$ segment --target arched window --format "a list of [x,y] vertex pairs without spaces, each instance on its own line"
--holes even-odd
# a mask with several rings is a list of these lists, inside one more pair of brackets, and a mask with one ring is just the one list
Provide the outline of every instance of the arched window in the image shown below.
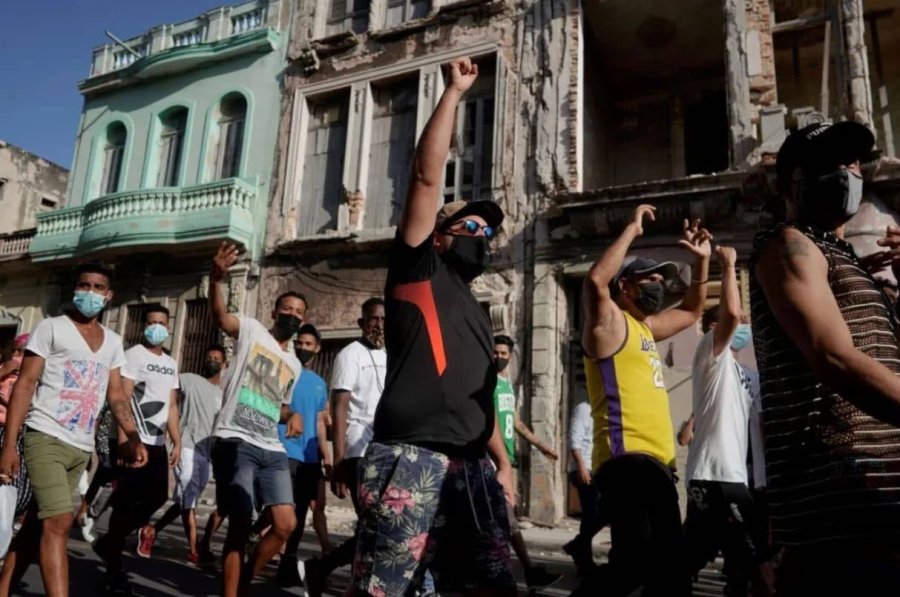
[[227,96],[221,102],[219,111],[218,128],[217,167],[216,171],[219,179],[231,178],[239,175],[244,136],[244,129],[247,112],[247,103],[245,98],[240,94],[235,93]]
[[102,195],[114,193],[120,190],[124,153],[127,140],[127,132],[123,122],[113,122],[107,126],[104,153],[102,183]]
[[188,113],[187,109],[183,107],[175,107],[163,113],[160,117],[160,136],[158,142],[158,165],[157,186],[163,187],[178,186],[180,177],[184,138]]

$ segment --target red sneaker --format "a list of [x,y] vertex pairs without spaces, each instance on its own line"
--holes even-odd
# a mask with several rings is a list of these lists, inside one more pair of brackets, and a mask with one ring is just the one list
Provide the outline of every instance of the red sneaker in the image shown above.
[[152,554],[152,549],[156,538],[155,533],[149,533],[145,531],[145,528],[141,528],[138,533],[138,538],[137,555],[143,558],[150,558]]
[[194,565],[199,565],[200,561],[200,557],[198,553],[189,553],[187,557],[187,562]]

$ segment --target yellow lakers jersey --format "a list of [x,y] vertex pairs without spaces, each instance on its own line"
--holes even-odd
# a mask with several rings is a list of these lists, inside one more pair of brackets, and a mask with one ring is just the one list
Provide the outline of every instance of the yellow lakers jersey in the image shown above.
[[652,456],[669,466],[675,466],[674,435],[662,366],[651,331],[646,324],[625,313],[626,327],[626,340],[621,349],[610,357],[596,360],[585,357],[586,382],[594,424],[594,440],[592,464],[595,470],[609,459],[627,453],[644,453]]

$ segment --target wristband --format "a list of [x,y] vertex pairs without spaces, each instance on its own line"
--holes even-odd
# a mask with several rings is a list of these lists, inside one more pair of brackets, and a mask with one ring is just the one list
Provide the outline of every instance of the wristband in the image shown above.
[[699,280],[692,278],[691,280],[692,284],[696,284],[701,285],[706,284],[709,282],[709,278],[708,278],[704,280]]

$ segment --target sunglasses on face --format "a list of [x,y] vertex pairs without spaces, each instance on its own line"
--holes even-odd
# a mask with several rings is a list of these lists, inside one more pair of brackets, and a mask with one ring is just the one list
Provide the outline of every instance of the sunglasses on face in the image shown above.
[[461,223],[464,230],[470,234],[474,235],[478,233],[479,230],[483,230],[484,235],[488,240],[492,240],[497,233],[493,227],[486,225],[482,225],[473,220],[463,220],[462,222],[458,222],[449,228],[456,228]]

